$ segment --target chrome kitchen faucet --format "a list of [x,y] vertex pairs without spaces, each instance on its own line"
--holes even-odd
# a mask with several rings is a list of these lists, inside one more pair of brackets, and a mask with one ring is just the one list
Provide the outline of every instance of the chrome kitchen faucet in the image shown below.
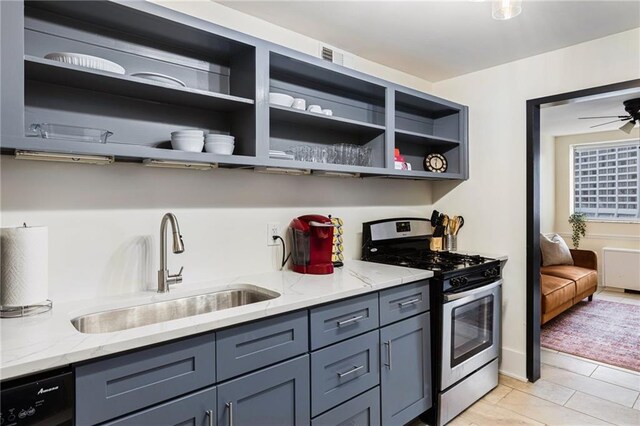
[[162,219],[160,229],[160,269],[158,272],[158,293],[162,293],[169,292],[169,286],[172,284],[178,284],[182,282],[182,276],[183,266],[177,274],[173,275],[169,274],[166,264],[167,264],[167,241],[166,234],[167,222],[171,223],[173,239],[173,244],[172,251],[176,254],[184,253],[184,244],[180,233],[177,219],[175,215],[171,213],[166,213]]

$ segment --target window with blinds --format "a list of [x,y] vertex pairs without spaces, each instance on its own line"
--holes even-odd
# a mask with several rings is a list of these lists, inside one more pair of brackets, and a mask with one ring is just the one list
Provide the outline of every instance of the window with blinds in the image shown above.
[[579,145],[573,147],[573,211],[577,213],[585,213],[588,218],[595,219],[629,221],[640,221],[639,204],[640,181],[638,177],[638,163],[640,148],[639,141],[630,142],[626,141],[599,145]]

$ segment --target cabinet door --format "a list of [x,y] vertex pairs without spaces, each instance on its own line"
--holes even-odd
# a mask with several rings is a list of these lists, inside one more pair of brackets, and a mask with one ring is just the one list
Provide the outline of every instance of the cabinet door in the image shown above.
[[430,408],[432,404],[430,337],[430,327],[429,312],[396,323],[380,329],[381,347],[381,403],[382,425],[403,425]]
[[310,421],[310,403],[309,356],[306,355],[238,378],[218,386],[217,410],[218,426],[251,426],[258,425],[289,426],[308,425]]
[[216,395],[216,389],[214,387],[193,393],[141,411],[102,425],[105,426],[159,426],[163,425],[172,426],[181,426],[185,425],[202,426],[214,426],[216,417],[215,413]]

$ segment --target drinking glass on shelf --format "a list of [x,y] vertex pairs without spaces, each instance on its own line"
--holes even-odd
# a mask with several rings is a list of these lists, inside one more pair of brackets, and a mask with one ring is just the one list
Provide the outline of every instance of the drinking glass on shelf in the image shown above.
[[296,161],[303,161],[307,162],[311,161],[311,147],[305,145],[302,145],[298,146],[292,147],[291,151],[293,152]]
[[342,143],[334,145],[334,147],[336,154],[335,160],[335,164],[347,164],[345,156],[346,148],[347,144]]
[[323,146],[315,146],[311,148],[311,160],[312,162],[321,163],[325,163],[327,162],[328,154],[327,148]]
[[360,146],[359,148],[359,152],[358,165],[366,167],[370,167],[371,165],[371,161],[372,149],[369,147],[364,146]]
[[332,145],[327,147],[327,162],[333,164],[338,164],[336,160],[337,160],[337,151],[336,146]]
[[359,155],[360,147],[356,145],[348,144],[346,148],[346,160],[347,158],[346,164],[351,165],[357,165],[358,163],[358,159]]

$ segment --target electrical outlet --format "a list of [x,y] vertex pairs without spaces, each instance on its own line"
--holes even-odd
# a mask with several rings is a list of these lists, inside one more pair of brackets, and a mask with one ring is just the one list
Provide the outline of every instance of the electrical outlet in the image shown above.
[[280,245],[280,241],[277,239],[273,239],[274,236],[279,236],[279,224],[277,223],[268,223],[267,226],[267,246],[275,246]]

